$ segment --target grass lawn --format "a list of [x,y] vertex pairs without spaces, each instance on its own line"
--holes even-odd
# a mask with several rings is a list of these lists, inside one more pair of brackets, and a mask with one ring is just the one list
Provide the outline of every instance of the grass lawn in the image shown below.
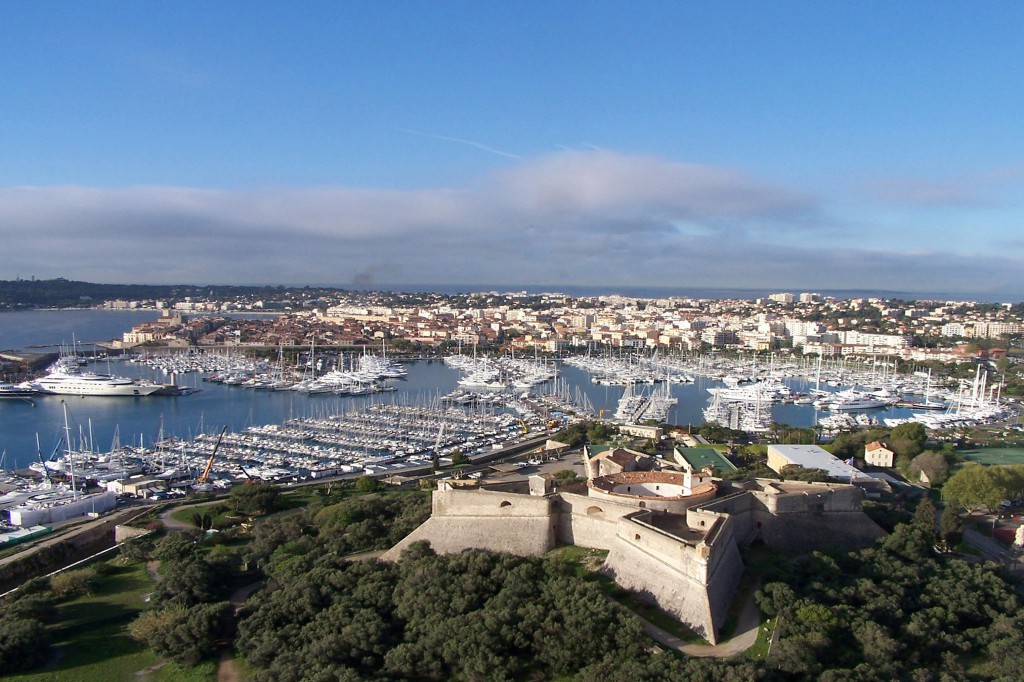
[[742,657],[750,660],[759,661],[764,660],[767,655],[772,635],[776,624],[772,621],[763,623],[759,626],[757,639],[753,645],[743,653]]
[[[128,636],[125,626],[143,610],[145,596],[153,586],[143,563],[121,565],[114,563],[115,569],[109,574],[101,577],[95,594],[62,603],[57,608],[55,623],[51,626],[54,636],[54,659],[42,670],[4,678],[21,682],[107,682],[122,680],[191,681],[216,680],[214,663],[210,663],[191,670],[185,670],[174,664],[160,665],[161,661],[151,652]],[[136,675],[143,670],[152,670],[150,674]]]
[[1005,465],[1024,464],[1024,448],[982,448],[958,451],[969,461],[976,462],[985,465]]
[[[179,522],[191,525],[193,524],[193,515],[198,513],[201,517],[208,513],[212,516],[213,528],[222,529],[236,525],[246,518],[241,516],[236,516],[230,507],[230,502],[225,500],[212,502],[206,505],[183,508],[172,513],[171,517]],[[220,507],[225,507],[226,511],[219,511]]]

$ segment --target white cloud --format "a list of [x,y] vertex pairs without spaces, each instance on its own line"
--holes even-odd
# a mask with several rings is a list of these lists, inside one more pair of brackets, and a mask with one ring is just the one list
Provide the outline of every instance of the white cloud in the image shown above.
[[[679,163],[656,157],[570,149],[518,163],[464,186],[403,191],[330,187],[305,189],[271,188],[247,192],[175,187],[90,188],[86,187],[0,187],[0,276],[59,276],[109,282],[187,282],[333,284],[359,283],[573,284],[627,283],[672,286],[871,286],[900,287],[898,281],[950,282],[949,272],[929,274],[934,262],[955,259],[941,254],[899,255],[811,246],[810,229],[830,222],[814,196],[764,181],[732,168]],[[987,277],[1020,264],[1009,261],[987,264]]]

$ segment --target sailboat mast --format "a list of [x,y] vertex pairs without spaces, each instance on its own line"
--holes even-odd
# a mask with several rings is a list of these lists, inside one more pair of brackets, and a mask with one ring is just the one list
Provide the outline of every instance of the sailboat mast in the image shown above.
[[73,499],[77,499],[77,491],[74,467],[74,457],[71,445],[71,439],[67,403],[63,400],[61,401],[63,410],[65,431],[65,437],[67,449],[67,453],[70,471]]

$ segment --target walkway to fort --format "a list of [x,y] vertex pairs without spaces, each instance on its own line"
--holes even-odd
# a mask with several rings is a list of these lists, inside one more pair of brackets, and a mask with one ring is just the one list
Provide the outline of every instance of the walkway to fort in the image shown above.
[[663,646],[694,657],[705,657],[728,658],[742,653],[754,645],[757,640],[761,616],[753,600],[753,595],[757,591],[757,586],[749,591],[740,612],[734,637],[717,645],[688,643],[651,623],[637,614],[633,614],[638,618],[649,636]]

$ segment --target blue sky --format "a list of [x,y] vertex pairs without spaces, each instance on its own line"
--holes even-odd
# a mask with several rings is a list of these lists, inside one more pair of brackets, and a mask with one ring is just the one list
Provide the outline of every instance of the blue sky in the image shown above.
[[514,2],[469,2],[175,2],[5,3],[0,17],[0,278],[60,276],[111,282],[549,284],[995,292],[1024,296],[1024,47],[1019,35],[1024,9],[1019,3],[867,2]]

